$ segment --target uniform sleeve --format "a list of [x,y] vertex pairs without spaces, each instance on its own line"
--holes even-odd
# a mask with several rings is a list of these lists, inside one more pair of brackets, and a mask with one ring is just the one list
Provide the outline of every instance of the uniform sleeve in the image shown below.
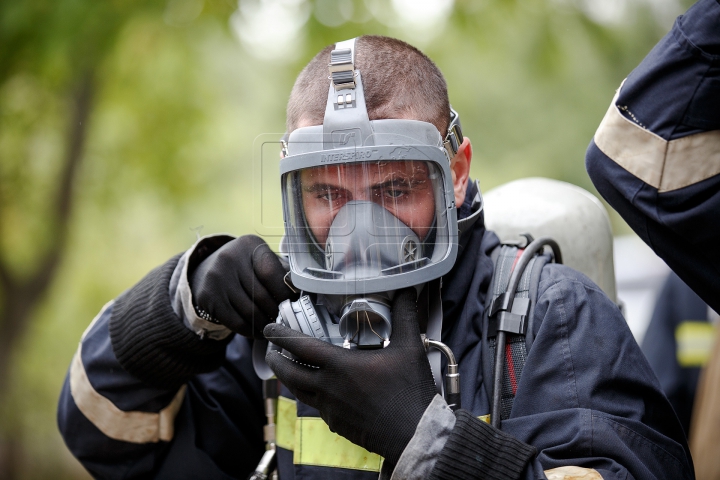
[[225,347],[230,336],[221,341],[202,338],[186,326],[173,309],[170,296],[170,282],[179,260],[177,256],[164,265],[152,271],[136,285],[114,301],[108,324],[113,353],[123,369],[148,385],[160,388],[176,389],[194,375],[211,371],[219,367],[224,357]]
[[641,347],[651,367],[657,376],[663,391],[676,412],[685,432],[689,435],[690,424],[694,401],[701,368],[710,354],[714,338],[714,332],[708,321],[708,307],[678,276],[671,272],[660,292],[649,324],[642,341]]
[[251,358],[251,342],[243,337],[230,336],[221,341],[201,337],[187,327],[173,309],[169,285],[178,265],[179,255],[151,272],[135,286],[105,306],[83,335],[63,386],[58,407],[58,425],[69,449],[95,477],[105,478],[228,478],[247,475],[258,462],[264,448],[262,437],[263,413],[260,381],[253,373]]
[[691,287],[716,310],[720,307],[720,251],[716,246],[720,240],[720,225],[717,214],[720,209],[720,5],[717,0],[699,0],[685,15],[678,18],[673,28],[626,79],[613,100],[587,151],[586,166],[591,179],[600,193],[622,216],[639,236]]
[[561,472],[585,472],[588,478],[693,479],[692,465],[682,429],[649,366],[617,307],[602,291],[583,275],[561,265],[549,265],[543,269],[534,316],[536,336],[519,379],[510,417],[502,422],[501,432],[462,410],[456,413],[457,421],[432,473],[432,478],[514,478],[519,479],[574,478]]

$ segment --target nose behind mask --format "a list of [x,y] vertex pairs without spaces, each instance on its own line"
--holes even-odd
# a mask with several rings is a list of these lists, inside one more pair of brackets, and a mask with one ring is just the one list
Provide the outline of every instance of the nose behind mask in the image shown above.
[[429,260],[423,256],[423,244],[412,229],[380,205],[369,201],[350,201],[339,210],[330,227],[325,247],[325,266],[328,271],[334,272],[333,277],[348,280],[359,280],[376,278],[418,268],[426,264]]

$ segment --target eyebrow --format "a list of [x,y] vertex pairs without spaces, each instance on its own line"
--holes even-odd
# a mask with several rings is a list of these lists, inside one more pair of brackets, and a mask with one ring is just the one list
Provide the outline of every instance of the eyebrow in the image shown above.
[[336,189],[337,190],[347,190],[347,188],[327,183],[315,183],[308,186],[303,185],[303,191],[311,193],[323,191]]
[[[413,181],[406,177],[396,178],[382,182],[375,183],[368,188],[371,190],[402,186],[400,187],[408,186],[412,188],[412,186],[424,184],[425,180],[417,180]],[[303,191],[309,193],[314,193],[332,190],[341,190],[348,191],[348,188],[328,183],[314,183],[308,186],[303,186]]]
[[395,178],[397,179],[388,180],[384,182],[375,184],[370,189],[385,188],[395,186],[409,186],[413,183],[406,178]]

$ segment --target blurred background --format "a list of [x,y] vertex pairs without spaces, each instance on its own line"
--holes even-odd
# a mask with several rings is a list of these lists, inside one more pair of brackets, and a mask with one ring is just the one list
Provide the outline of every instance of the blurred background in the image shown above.
[[[0,479],[89,478],[67,451],[56,428],[55,405],[68,366],[83,330],[103,305],[140,279],[145,273],[191,245],[199,233],[261,234],[275,247],[281,220],[274,140],[284,131],[284,108],[296,74],[325,45],[366,33],[389,35],[409,41],[427,53],[445,73],[453,106],[460,112],[465,133],[474,143],[472,174],[485,190],[523,176],[546,176],[570,182],[595,192],[584,170],[584,152],[619,83],[670,28],[675,17],[691,4],[690,0],[225,0],[6,0],[0,3]],[[611,216],[616,235],[631,233],[615,213]]]

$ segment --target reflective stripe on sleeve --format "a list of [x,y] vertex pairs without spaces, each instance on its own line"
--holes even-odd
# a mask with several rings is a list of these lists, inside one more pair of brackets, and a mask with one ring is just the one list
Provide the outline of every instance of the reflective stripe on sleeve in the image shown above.
[[596,470],[574,466],[565,466],[547,470],[544,472],[548,479],[549,480],[602,480],[602,476]]
[[616,105],[619,89],[594,136],[595,144],[604,154],[633,175],[662,192],[667,192],[690,186],[720,173],[720,130],[704,132],[668,141],[633,122],[623,116]]
[[696,367],[703,367],[709,360],[715,340],[715,325],[702,321],[685,320],[676,329],[675,336],[677,347],[677,360],[680,366],[685,368]]
[[170,404],[158,413],[154,413],[134,411],[128,412],[121,410],[108,399],[96,391],[90,383],[83,365],[81,352],[82,346],[81,342],[71,364],[70,375],[70,386],[73,399],[79,410],[105,435],[116,440],[140,444],[172,440],[174,433],[174,419],[182,404],[186,388],[185,384],[180,388]]

